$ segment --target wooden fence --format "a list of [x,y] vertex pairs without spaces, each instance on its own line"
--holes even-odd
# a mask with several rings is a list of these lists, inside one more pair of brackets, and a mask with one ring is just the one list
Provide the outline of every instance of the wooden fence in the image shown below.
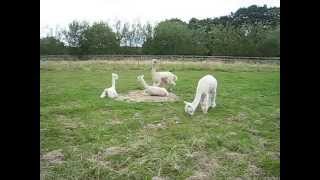
[[40,60],[43,61],[50,60],[50,61],[73,60],[129,60],[142,61],[154,59],[178,61],[216,61],[231,62],[229,63],[240,61],[256,63],[274,63],[279,64],[280,62],[280,57],[247,57],[225,56],[201,56],[179,55],[89,55],[83,56],[80,58],[76,56],[70,55],[42,55],[44,56],[40,56]]

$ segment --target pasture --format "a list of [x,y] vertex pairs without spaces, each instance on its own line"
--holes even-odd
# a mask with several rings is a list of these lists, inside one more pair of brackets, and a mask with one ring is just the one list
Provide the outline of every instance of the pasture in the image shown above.
[[[157,179],[234,179],[238,177],[251,178],[278,178],[280,174],[280,78],[279,65],[237,63],[230,64],[220,63],[172,62],[168,63],[160,62],[159,70],[169,70],[178,76],[177,84],[172,90],[180,98],[178,102],[126,102],[99,98],[100,94],[104,88],[111,86],[111,73],[116,72],[119,76],[116,86],[118,93],[126,93],[131,90],[141,89],[136,77],[141,74],[145,74],[145,80],[151,85],[150,62],[133,63],[126,61],[49,61],[40,66],[40,124],[41,152],[40,157],[41,179],[142,179],[146,180]],[[184,100],[191,102],[194,97],[198,80],[206,74],[211,74],[218,80],[217,105],[214,109],[209,109],[208,114],[203,114],[199,108],[192,117],[184,112]]]

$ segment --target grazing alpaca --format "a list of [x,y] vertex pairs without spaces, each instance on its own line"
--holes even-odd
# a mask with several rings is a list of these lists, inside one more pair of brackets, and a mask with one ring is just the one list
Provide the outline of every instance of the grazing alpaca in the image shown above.
[[99,96],[102,98],[106,97],[106,95],[110,98],[114,98],[118,97],[118,95],[115,88],[115,80],[119,79],[118,78],[118,75],[114,73],[112,73],[112,86],[109,88],[105,88],[101,95]]
[[176,85],[175,81],[178,79],[177,76],[172,73],[167,71],[168,72],[156,72],[156,70],[155,66],[157,62],[157,60],[156,59],[152,59],[152,68],[151,72],[153,84],[153,86],[156,86],[163,87],[167,85]]
[[216,101],[217,85],[217,81],[214,77],[210,75],[206,75],[200,79],[197,86],[196,95],[192,103],[191,103],[184,101],[185,105],[185,112],[191,115],[194,113],[199,104],[200,103],[202,111],[206,114],[209,108],[210,107],[214,108],[216,106],[215,99]]
[[169,95],[168,91],[164,88],[155,86],[151,86],[147,85],[147,84],[144,79],[144,75],[141,75],[137,77],[137,79],[143,86],[145,90],[143,91],[146,93],[152,96],[167,96]]

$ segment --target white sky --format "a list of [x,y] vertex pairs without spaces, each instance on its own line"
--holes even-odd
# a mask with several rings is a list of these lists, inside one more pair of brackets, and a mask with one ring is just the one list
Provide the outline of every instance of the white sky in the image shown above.
[[118,19],[122,21],[133,22],[139,21],[142,23],[149,22],[153,24],[166,19],[174,18],[178,18],[186,22],[187,22],[193,17],[200,19],[217,17],[221,16],[228,15],[232,12],[234,12],[241,7],[247,7],[254,4],[261,6],[265,4],[269,7],[280,7],[280,0],[40,0],[40,36],[42,36],[49,32],[49,27],[54,29],[58,26],[63,28],[73,20],[85,20],[89,22],[100,21],[100,20],[108,22],[112,25]]

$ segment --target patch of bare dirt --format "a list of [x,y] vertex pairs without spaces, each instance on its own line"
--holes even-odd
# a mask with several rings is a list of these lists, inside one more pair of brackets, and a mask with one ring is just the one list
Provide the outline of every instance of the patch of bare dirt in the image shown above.
[[259,168],[252,164],[250,164],[247,169],[247,171],[249,175],[249,176],[254,177],[259,177],[263,175],[263,170],[260,168]]
[[115,155],[117,155],[128,152],[128,149],[123,147],[110,147],[100,152],[89,159],[87,160],[89,161],[98,164],[98,165],[106,167],[111,166],[111,162],[104,159],[106,158]]
[[[111,115],[111,119],[110,119],[105,123],[108,124],[114,125],[121,124],[123,123],[123,120],[120,119],[117,114],[113,114]],[[109,116],[110,118],[110,115]]]
[[155,124],[148,124],[143,127],[146,129],[162,129],[166,128],[165,124],[163,123],[159,123]]
[[197,172],[192,176],[188,177],[186,180],[210,180],[210,176],[209,178],[208,174],[201,172]]
[[280,158],[280,152],[269,152],[265,153],[272,159],[275,160],[279,160]]
[[193,152],[191,156],[197,163],[197,171],[191,176],[186,179],[189,180],[208,180],[212,179],[212,176],[217,168],[218,168],[218,164],[216,160],[212,158],[209,157],[206,153],[202,152]]
[[229,123],[231,121],[235,122],[239,122],[245,120],[247,117],[247,115],[243,113],[240,113],[235,116],[231,116],[226,119]]
[[113,125],[122,124],[122,122],[118,120],[112,120],[109,124]]
[[86,126],[81,122],[78,122],[81,120],[74,118],[69,118],[64,115],[57,115],[56,117],[57,121],[59,121],[64,127],[66,129],[72,130],[78,128],[82,128]]
[[64,122],[63,124],[66,129],[70,129],[70,130],[82,127],[83,127],[85,126],[81,123],[68,122]]
[[225,154],[226,158],[233,161],[238,161],[243,159],[247,157],[246,156],[245,154],[242,154],[234,152],[228,152],[226,153]]
[[151,178],[153,179],[151,180],[167,180],[169,179],[165,177],[155,176]]
[[232,136],[236,136],[238,134],[235,132],[230,132],[229,135]]
[[169,96],[165,97],[157,96],[151,96],[147,94],[145,94],[143,90],[136,90],[134,91],[129,91],[128,94],[119,94],[119,95],[115,100],[123,101],[136,102],[174,102],[179,100],[179,97],[174,94],[170,92],[169,91]]
[[64,162],[64,156],[61,151],[63,150],[59,149],[57,150],[55,150],[47,153],[42,156],[40,156],[40,159],[46,161],[50,163],[56,164],[60,164]]
[[107,156],[111,156],[120,154],[128,152],[128,149],[124,147],[110,147],[106,149],[102,152],[102,155]]

